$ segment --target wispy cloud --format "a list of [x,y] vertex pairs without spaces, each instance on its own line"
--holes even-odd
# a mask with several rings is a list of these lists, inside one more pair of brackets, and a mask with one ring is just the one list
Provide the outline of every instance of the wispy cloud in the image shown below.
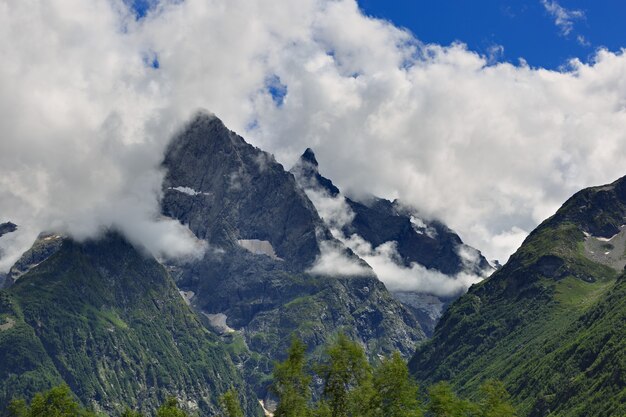
[[585,13],[580,10],[573,10],[567,9],[562,6],[555,0],[541,0],[542,4],[546,10],[554,19],[554,23],[560,30],[562,35],[565,36],[569,35],[574,29],[574,23],[578,20],[585,19]]
[[[435,270],[428,269],[417,263],[412,263],[408,266],[404,265],[398,252],[396,241],[388,241],[375,247],[357,234],[345,235],[341,229],[352,222],[355,215],[343,195],[331,196],[324,190],[312,185],[304,190],[315,206],[324,221],[330,229],[336,241],[322,242],[320,255],[309,272],[315,274],[336,276],[341,275],[354,276],[374,274],[392,291],[413,291],[445,297],[456,296],[465,292],[473,284],[480,282],[488,274],[486,270],[483,277],[467,271],[473,271],[480,255],[478,250],[462,244],[457,249],[467,270],[454,275],[447,275]],[[350,249],[355,256],[351,256],[346,247]]]

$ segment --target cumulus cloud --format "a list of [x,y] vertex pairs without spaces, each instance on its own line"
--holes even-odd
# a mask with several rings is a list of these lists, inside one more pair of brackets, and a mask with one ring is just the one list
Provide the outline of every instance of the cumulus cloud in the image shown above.
[[545,9],[554,19],[555,24],[560,30],[562,35],[567,36],[573,31],[575,22],[585,18],[584,12],[580,10],[573,10],[567,9],[562,6],[555,0],[540,0]]
[[[80,238],[92,237],[109,228],[116,228],[153,253],[176,255],[199,247],[181,224],[159,217],[161,154],[173,132],[198,108],[208,108],[256,145],[275,154],[279,162],[289,166],[306,146],[314,147],[323,170],[344,189],[392,198],[400,197],[457,230],[468,244],[479,248],[491,258],[505,259],[526,234],[579,187],[609,182],[624,173],[626,128],[626,58],[622,52],[599,51],[591,63],[572,61],[567,69],[559,72],[502,63],[496,64],[458,44],[447,46],[424,44],[390,23],[363,16],[354,0],[248,1],[162,0],[137,22],[122,0],[52,0],[44,2],[0,0],[0,130],[0,221],[11,220],[34,231],[52,229]],[[276,83],[267,80],[279,80],[280,100],[276,100]]]

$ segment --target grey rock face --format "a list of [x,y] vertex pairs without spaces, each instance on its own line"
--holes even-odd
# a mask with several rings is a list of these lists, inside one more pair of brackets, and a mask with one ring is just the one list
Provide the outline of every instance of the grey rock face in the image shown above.
[[310,202],[295,184],[295,179],[276,162],[273,156],[246,143],[242,138],[226,128],[217,117],[200,113],[172,142],[166,154],[163,165],[167,170],[164,186],[163,213],[188,225],[196,236],[224,249],[233,249],[241,239],[256,239],[270,242],[277,256],[298,270],[309,266],[319,254],[318,239],[316,232],[321,234],[320,238],[326,238],[324,225]]
[[[214,116],[200,113],[173,141],[166,154],[163,165],[167,172],[164,186],[163,213],[188,225],[195,234],[209,243],[210,247],[202,260],[169,267],[180,289],[194,292],[190,302],[207,320],[226,317],[224,324],[236,332],[219,331],[236,346],[245,345],[245,350],[238,353],[248,380],[254,383],[260,396],[264,396],[268,390],[264,377],[271,372],[272,362],[285,353],[292,332],[298,333],[312,351],[340,331],[344,331],[364,346],[372,357],[397,350],[409,356],[417,343],[425,336],[410,310],[397,301],[371,273],[361,277],[345,277],[312,275],[308,271],[320,254],[322,242],[331,241],[338,245],[311,202],[290,174],[268,154],[246,143],[241,137],[230,131]],[[346,255],[368,266],[344,247]]]
[[37,239],[29,250],[25,252],[11,268],[5,279],[4,286],[0,286],[0,288],[7,288],[14,284],[20,277],[58,251],[63,243],[64,237],[54,234],[42,233]]
[[[0,237],[8,233],[11,233],[17,230],[17,226],[11,222],[7,222],[5,223],[1,223],[0,226]],[[7,275],[8,274],[0,273],[0,288],[3,288],[5,284]],[[1,250],[0,251],[0,259],[3,255],[3,254]]]
[[[464,244],[458,235],[438,220],[426,220],[419,217],[416,211],[398,201],[391,201],[373,196],[364,201],[359,201],[343,196],[347,208],[351,213],[350,220],[339,225],[339,232],[347,237],[357,235],[374,248],[389,242],[394,242],[398,257],[394,260],[399,266],[408,267],[415,263],[450,276],[463,272],[481,276],[492,268],[480,252]],[[404,303],[418,319],[426,334],[430,335],[446,307],[453,298],[439,298],[432,295],[413,291],[393,292],[397,299]],[[307,191],[321,192],[332,199],[340,196],[340,191],[330,180],[319,173],[317,160],[312,150],[308,148],[291,170],[300,186]]]
[[17,226],[13,223],[11,222],[7,222],[5,223],[1,223],[0,226],[0,237],[8,233],[11,233],[17,230]]

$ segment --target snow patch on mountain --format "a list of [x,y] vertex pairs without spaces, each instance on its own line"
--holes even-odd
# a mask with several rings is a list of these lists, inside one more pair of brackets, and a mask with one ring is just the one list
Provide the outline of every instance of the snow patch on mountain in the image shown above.
[[268,256],[273,259],[278,260],[283,260],[277,256],[274,249],[272,245],[269,241],[264,240],[252,239],[241,239],[236,241],[240,246],[252,253],[258,255],[264,255]]
[[168,187],[169,190],[172,190],[177,191],[181,193],[186,194],[190,196],[205,195],[210,195],[210,193],[197,191],[189,187],[182,186],[179,186],[175,187]]

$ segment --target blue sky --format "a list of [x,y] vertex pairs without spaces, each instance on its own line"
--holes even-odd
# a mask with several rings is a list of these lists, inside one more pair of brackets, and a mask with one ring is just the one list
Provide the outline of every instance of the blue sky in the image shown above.
[[[586,62],[598,47],[604,47],[615,52],[626,45],[626,3],[618,0],[585,1],[573,0],[544,1],[540,0],[523,1],[515,0],[481,0],[477,1],[463,0],[359,0],[359,4],[366,14],[390,20],[396,25],[410,29],[418,39],[424,42],[447,45],[455,41],[466,43],[470,49],[487,55],[498,46],[503,46],[503,51],[498,59],[516,63],[521,56],[533,67],[558,68],[571,58],[576,57]],[[561,9],[570,14],[571,28],[568,33],[566,23],[556,24],[556,13]],[[552,5],[552,13],[547,9]]]
[[[423,42],[447,45],[457,41],[467,44],[470,49],[498,60],[517,63],[521,57],[531,66],[557,69],[566,64],[569,59],[576,58],[587,63],[598,48],[605,48],[615,52],[626,46],[626,3],[619,0],[532,0],[528,1],[512,0],[358,0],[361,9],[368,15],[388,20],[396,25],[408,29]],[[153,0],[131,0],[139,16],[144,16]],[[564,20],[557,22],[559,11]]]

